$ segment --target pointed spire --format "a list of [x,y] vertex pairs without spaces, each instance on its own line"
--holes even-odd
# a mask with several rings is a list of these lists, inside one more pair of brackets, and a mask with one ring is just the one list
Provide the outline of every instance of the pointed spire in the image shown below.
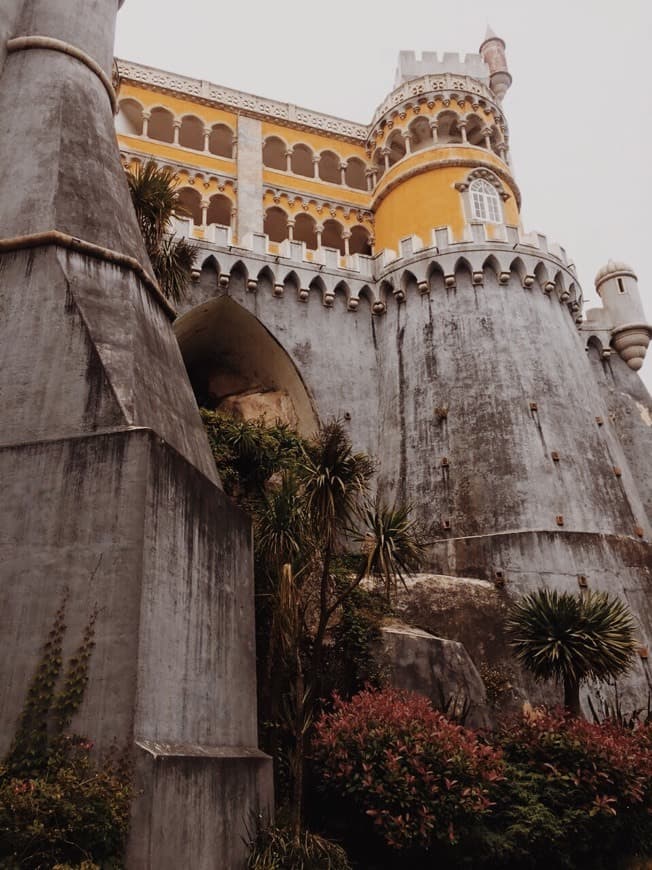
[[482,54],[485,47],[488,43],[493,41],[497,41],[502,44],[504,50],[505,46],[505,43],[503,39],[496,34],[488,22],[484,39],[480,47],[479,52]]
[[489,40],[499,38],[495,32],[494,32],[489,23],[487,25],[486,32],[484,40],[485,42]]

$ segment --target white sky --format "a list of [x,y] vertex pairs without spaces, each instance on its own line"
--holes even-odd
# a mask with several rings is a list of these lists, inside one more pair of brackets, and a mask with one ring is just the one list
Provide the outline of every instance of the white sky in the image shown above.
[[[397,2],[340,0],[318,3],[307,0],[247,0],[229,3],[199,0],[127,0],[118,17],[116,56],[366,123],[392,87],[397,56],[400,49],[477,52],[488,22],[505,41],[513,84],[503,103],[509,125],[515,176],[523,195],[523,222],[526,230],[537,230],[563,245],[576,264],[588,308],[598,303],[592,282],[597,269],[611,258],[627,261],[637,273],[648,321],[652,321],[652,5],[649,0],[552,0],[534,3],[529,0],[448,0],[401,0]],[[652,389],[652,345],[641,373]]]

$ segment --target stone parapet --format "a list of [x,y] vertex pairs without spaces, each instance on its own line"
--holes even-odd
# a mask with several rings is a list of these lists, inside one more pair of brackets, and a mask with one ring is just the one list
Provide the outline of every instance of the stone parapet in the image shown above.
[[468,227],[463,239],[455,239],[450,227],[434,228],[427,242],[415,235],[401,239],[398,252],[385,249],[374,256],[354,255],[343,257],[336,249],[322,248],[315,251],[308,250],[303,242],[270,243],[266,234],[252,233],[238,246],[227,244],[228,230],[221,227],[223,245],[199,240],[200,262],[212,257],[218,268],[218,281],[223,288],[228,286],[232,269],[245,270],[249,291],[256,292],[261,276],[269,278],[277,296],[292,295],[293,287],[299,301],[307,301],[310,292],[318,291],[326,308],[332,306],[336,292],[345,292],[349,311],[358,310],[362,295],[368,299],[375,314],[384,314],[387,296],[397,296],[400,302],[409,290],[425,293],[434,288],[440,278],[442,286],[453,287],[460,272],[469,271],[475,286],[484,284],[484,269],[492,270],[503,284],[514,271],[525,289],[537,287],[547,295],[555,294],[561,302],[574,306],[573,313],[580,319],[582,295],[574,267],[564,249],[541,234],[525,234],[516,227],[489,226],[479,223]]

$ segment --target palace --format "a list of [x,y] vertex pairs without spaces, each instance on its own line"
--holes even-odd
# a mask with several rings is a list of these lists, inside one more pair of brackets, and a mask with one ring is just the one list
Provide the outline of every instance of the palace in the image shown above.
[[[433,621],[438,634],[452,637],[492,658],[490,639],[502,634],[484,600],[485,639],[473,627],[474,592],[462,578],[486,581],[511,597],[542,585],[620,590],[641,619],[643,647],[652,641],[652,467],[651,400],[638,375],[652,332],[643,312],[635,274],[626,264],[609,261],[595,279],[603,307],[585,312],[576,269],[565,250],[539,233],[524,233],[520,220],[521,193],[513,174],[504,99],[511,84],[503,41],[489,29],[477,55],[400,52],[394,88],[365,125],[120,60],[116,61],[118,141],[126,168],[151,157],[176,173],[186,217],[176,220],[175,231],[196,241],[200,254],[193,280],[174,327],[198,402],[247,418],[283,419],[307,434],[328,417],[344,418],[354,444],[378,458],[378,486],[387,498],[408,501],[430,532],[430,570],[460,579],[448,596],[462,616],[453,626],[449,614]],[[648,679],[642,669],[634,681],[640,691]]]
[[[639,623],[640,656],[620,693],[623,710],[643,706],[652,682],[647,658],[652,639],[652,401],[638,375],[651,336],[632,267],[610,259],[595,279],[602,306],[584,313],[579,277],[565,249],[521,227],[503,99],[511,83],[503,41],[489,30],[477,56],[401,53],[394,88],[365,125],[112,58],[118,0],[4,0],[0,7],[0,317],[0,529],[0,756],[8,751],[56,615],[65,608],[61,660],[71,661],[91,625],[94,637],[85,691],[71,727],[92,738],[99,753],[124,745],[134,762],[135,787],[126,868],[244,868],[250,819],[266,817],[273,805],[272,762],[257,746],[253,554],[250,522],[224,493],[197,406],[205,405],[245,418],[281,419],[309,435],[323,421],[339,417],[355,447],[377,458],[376,486],[385,500],[409,503],[428,531],[428,564],[411,589],[412,622],[463,652],[483,697],[479,666],[511,665],[503,628],[508,602],[543,585],[566,590],[607,590],[627,601]],[[173,231],[195,241],[199,255],[186,296],[176,311],[157,286],[130,199],[124,169],[151,158],[174,170],[184,209]],[[540,697],[524,675],[513,670],[514,703]]]

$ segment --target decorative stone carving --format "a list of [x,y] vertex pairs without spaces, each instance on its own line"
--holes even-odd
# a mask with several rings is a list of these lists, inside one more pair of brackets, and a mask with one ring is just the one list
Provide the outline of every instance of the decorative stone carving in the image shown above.
[[487,168],[479,167],[471,171],[464,182],[457,182],[454,187],[461,192],[466,192],[469,188],[471,183],[477,179],[481,179],[492,185],[497,191],[503,201],[509,199],[511,194],[507,191],[496,173]]
[[325,114],[304,109],[291,104],[259,97],[212,83],[155,69],[131,62],[117,60],[118,73],[122,79],[194,97],[198,100],[218,104],[223,107],[287,121],[312,128],[326,131],[357,140],[364,140],[367,136],[368,130],[367,126]]

